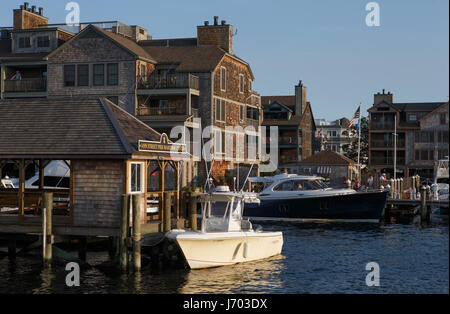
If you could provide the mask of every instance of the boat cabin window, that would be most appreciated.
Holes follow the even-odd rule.
[[[274,188],[274,191],[296,191],[315,190],[324,189],[329,187],[324,183],[318,180],[300,180],[296,179],[298,180],[291,180],[283,182],[278,185]]]
[[[293,181],[286,181],[277,185],[274,189],[274,191],[292,191],[294,190],[294,186]]]

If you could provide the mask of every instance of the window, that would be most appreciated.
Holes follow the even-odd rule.
[[[104,72],[104,64],[96,64],[94,65],[93,78],[93,85],[96,86],[104,86],[104,81],[105,77]]]
[[[223,122],[225,121],[226,113],[226,102],[217,98],[216,97],[215,106],[215,117],[216,121],[220,121]]]
[[[30,48],[31,46],[31,37],[20,37],[19,40],[19,48]]]
[[[441,125],[445,125],[446,123],[446,115],[445,113],[441,113],[440,116],[440,123]]]
[[[169,106],[169,104],[168,100],[159,100],[159,109],[163,110],[167,110]]]
[[[117,105],[119,104],[119,97],[117,96],[108,96],[107,99]]]
[[[129,189],[130,193],[142,193],[144,189],[143,186],[144,178],[143,169],[144,167],[142,163],[130,163],[130,165],[129,172],[130,170],[129,179]]]
[[[417,115],[415,114],[409,114],[409,121],[417,121]]]
[[[141,77],[145,77],[146,75],[146,67],[145,65],[141,65],[140,68],[140,75]]]
[[[416,132],[415,135],[415,142],[418,143],[434,143],[434,132]]]
[[[220,130],[216,129],[214,133],[214,150],[215,154],[224,154],[225,152],[225,131]]]
[[[293,181],[287,181],[279,184],[272,190],[277,191],[292,191],[294,190],[294,186]]]
[[[108,64],[107,67],[107,85],[111,86],[115,86],[118,85],[118,64],[116,63],[112,63],[114,64]]]
[[[78,86],[89,86],[89,65],[77,65],[77,82]]]
[[[221,67],[221,74],[220,78],[221,82],[221,89],[222,91],[226,91],[226,69],[225,67]]]
[[[75,65],[65,65],[64,68],[64,86],[68,87],[73,86],[75,86]]]
[[[240,105],[239,110],[239,121],[242,122],[244,121],[245,114],[246,110],[245,109],[245,105]]]
[[[239,77],[239,92],[242,93],[244,92],[244,75],[240,74]]]
[[[249,78],[249,82],[248,80],[249,84],[249,91],[252,91],[252,82]]]
[[[49,36],[39,36],[37,39],[37,46],[40,47],[50,47],[50,41]]]

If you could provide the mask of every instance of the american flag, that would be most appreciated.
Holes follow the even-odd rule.
[[[361,106],[359,106],[352,119],[349,125],[349,129],[350,128],[353,126],[355,119],[359,119],[360,117],[360,110]]]

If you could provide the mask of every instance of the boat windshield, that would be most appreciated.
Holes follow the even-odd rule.
[[[313,180],[297,179],[295,180],[288,180],[281,183],[276,186],[273,190],[276,191],[295,191],[316,190],[325,189],[329,187],[323,182],[319,180]]]

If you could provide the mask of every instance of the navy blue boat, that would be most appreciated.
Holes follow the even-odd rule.
[[[330,188],[324,183],[321,177],[311,176],[288,175],[284,174],[271,177],[248,178],[251,183],[263,183],[262,191],[257,195],[260,200],[260,204],[246,204],[244,208],[244,216],[253,218],[282,219],[329,219],[352,220],[379,220],[386,204],[387,192],[376,191],[368,192],[357,192],[351,189],[336,189]]]

